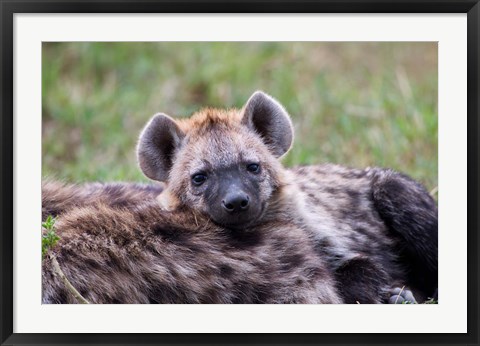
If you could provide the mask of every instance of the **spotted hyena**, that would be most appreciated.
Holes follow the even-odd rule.
[[[89,184],[85,186],[63,186],[50,182],[43,185],[43,215],[58,215],[57,230],[61,240],[51,251],[72,283],[90,302],[103,303],[378,303],[412,299],[407,290],[400,293],[398,287],[409,286],[420,299],[431,296],[437,285],[437,206],[422,186],[405,176],[390,170],[377,168],[358,170],[332,165],[310,166],[285,169],[278,160],[289,150],[293,140],[292,124],[286,111],[276,100],[261,92],[256,92],[240,110],[205,109],[184,120],[176,120],[164,114],[154,115],[141,134],[137,150],[140,167],[149,178],[163,182],[163,186],[130,184]],[[46,303],[77,302],[59,278],[54,275],[49,256],[43,262],[43,298]]]
[[[285,169],[278,160],[291,148],[294,135],[292,123],[286,110],[273,98],[262,92],[255,92],[242,109],[222,110],[206,108],[189,118],[176,120],[165,114],[156,114],[141,132],[137,150],[139,165],[146,176],[154,180],[164,182],[166,187],[159,197],[159,201],[165,210],[188,209],[206,217],[216,225],[247,234],[278,220],[287,220],[301,229],[311,238],[317,253],[326,261],[335,277],[341,297],[346,303],[365,302],[370,303],[388,301],[392,287],[405,285],[413,290],[419,299],[432,296],[437,286],[437,208],[435,202],[421,185],[403,174],[380,168],[354,169],[333,165],[319,165]]]

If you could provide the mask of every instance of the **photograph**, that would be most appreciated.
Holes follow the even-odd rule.
[[[438,282],[438,202],[443,190],[438,183],[439,44],[433,41],[373,41],[339,42],[329,41],[64,42],[44,41],[41,45],[41,195],[42,218],[38,233],[32,232],[41,247],[41,304],[434,304],[443,305]]]

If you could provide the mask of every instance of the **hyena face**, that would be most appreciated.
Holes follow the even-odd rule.
[[[147,125],[140,136],[137,153],[140,167],[149,178],[165,182],[167,187],[164,195],[167,199],[167,207],[184,205],[207,215],[216,223],[232,228],[244,228],[260,220],[275,192],[282,184],[282,167],[277,159],[286,153],[292,144],[293,130],[289,116],[280,104],[262,92],[255,92],[242,110],[224,110],[207,109],[194,114],[190,119],[177,121],[164,114],[156,114]]]
[[[207,133],[186,138],[184,146],[180,149],[172,166],[168,183],[169,189],[182,199],[182,202],[207,214],[218,223],[232,227],[241,227],[259,219],[273,191],[278,184],[276,172],[271,168],[275,166],[271,155],[260,140],[241,126],[225,128],[221,126],[213,126]]]

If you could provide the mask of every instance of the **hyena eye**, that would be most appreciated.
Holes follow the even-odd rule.
[[[192,176],[192,183],[197,186],[199,186],[203,184],[206,181],[207,177],[205,174],[201,173],[200,173]]]
[[[258,164],[253,163],[248,165],[247,166],[247,170],[250,172],[255,173],[259,173],[260,169],[260,165]]]

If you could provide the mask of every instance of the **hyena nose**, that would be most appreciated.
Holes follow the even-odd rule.
[[[249,197],[243,193],[236,193],[232,194],[228,194],[222,202],[222,206],[227,212],[232,213],[247,210],[249,207]]]

